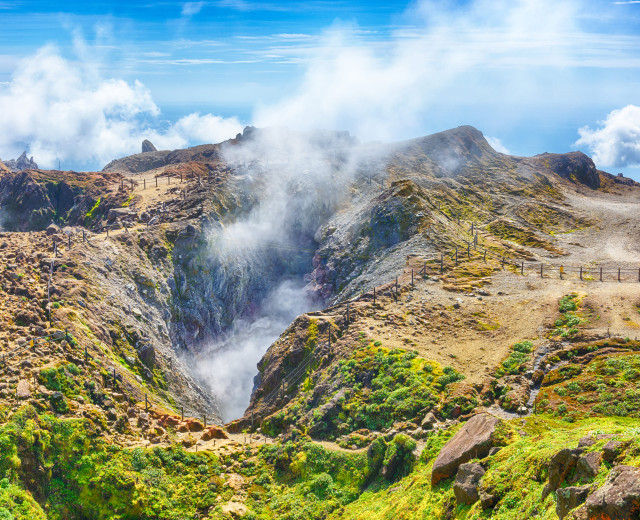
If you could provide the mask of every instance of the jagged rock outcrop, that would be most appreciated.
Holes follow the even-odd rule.
[[[9,173],[10,171],[10,170],[0,159],[0,173]]]
[[[157,150],[155,146],[149,140],[145,139],[142,143],[141,150],[142,153],[152,152],[156,152]]]
[[[500,423],[500,419],[484,413],[474,416],[443,446],[434,463],[432,471],[431,484],[435,485],[442,480],[449,478],[456,474],[460,466],[473,458],[485,458],[493,446],[493,439],[496,427]]]
[[[548,470],[548,481],[543,491],[543,498],[553,491],[559,488],[569,474],[576,466],[583,452],[583,449],[570,449],[566,448],[561,450],[552,457],[549,463]]]
[[[27,157],[26,151],[21,154],[19,158],[6,161],[5,160],[5,164],[8,169],[13,172],[18,172],[23,171],[29,169],[39,169],[37,164],[32,157]]]

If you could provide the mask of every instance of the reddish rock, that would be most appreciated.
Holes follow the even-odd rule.
[[[190,432],[199,432],[204,430],[204,425],[199,421],[195,419],[184,419],[186,420],[178,425],[178,431],[183,432],[189,431]]]
[[[177,416],[169,415],[161,415],[157,420],[158,424],[165,428],[168,427],[174,427],[180,424],[181,420]]]
[[[616,466],[611,471],[605,484],[594,493],[588,497],[586,503],[589,520],[628,520],[640,518],[640,468],[628,466]]]
[[[228,439],[227,435],[223,429],[217,426],[208,426],[204,431],[201,437],[201,440],[206,441],[213,439]]]
[[[493,436],[496,426],[501,420],[485,413],[473,416],[444,446],[434,462],[431,481],[433,485],[456,474],[460,465],[467,462],[473,458],[485,458],[493,446]]]

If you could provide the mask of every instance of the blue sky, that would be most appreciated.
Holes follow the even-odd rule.
[[[352,1],[272,2],[233,0],[190,2],[80,2],[0,0],[0,112],[5,122],[0,132],[0,157],[11,158],[27,147],[44,166],[54,166],[59,159],[68,168],[100,168],[111,158],[138,151],[142,138],[149,137],[160,147],[172,148],[225,139],[247,124],[346,129],[364,140],[399,140],[466,124],[477,126],[500,149],[518,155],[581,150],[593,156],[599,168],[640,178],[640,2],[598,2],[570,0],[499,0],[390,2]]]

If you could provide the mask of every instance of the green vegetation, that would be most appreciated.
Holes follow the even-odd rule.
[[[533,344],[529,341],[525,341],[514,344],[508,357],[504,360],[496,371],[496,376],[500,377],[506,374],[519,374],[524,370],[524,366],[530,359],[530,354],[533,349]]]
[[[543,382],[543,387],[539,395],[539,408],[563,417],[570,422],[584,416],[616,416],[640,418],[640,353],[623,353],[594,359],[585,366],[572,364],[562,366],[548,374]]]
[[[85,215],[85,223],[88,224],[93,220],[100,205],[101,201],[101,196],[100,198],[99,196],[94,205]]]
[[[559,336],[563,338],[569,338],[575,336],[578,332],[578,325],[587,321],[577,314],[579,307],[579,299],[576,293],[564,296],[559,300],[559,311],[562,317],[555,321],[555,329],[551,332],[551,336]]]
[[[262,425],[262,430],[270,434],[277,434],[290,425],[297,425],[315,437],[331,439],[363,429],[378,431],[389,427],[396,421],[420,421],[427,412],[440,404],[447,386],[464,378],[450,366],[442,368],[439,364],[418,357],[416,352],[399,349],[390,350],[383,347],[376,347],[372,344],[358,349],[350,359],[341,361],[326,373],[314,375],[315,385],[307,381],[301,388],[298,397],[286,408],[266,419]],[[314,401],[312,388],[320,383],[340,389],[322,397],[320,402]],[[453,408],[442,409],[445,415]]]

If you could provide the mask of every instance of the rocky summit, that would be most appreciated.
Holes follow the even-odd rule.
[[[466,126],[396,143],[362,143],[346,132],[302,132],[248,127],[231,141],[161,152],[145,139],[140,154],[112,160],[100,173],[42,170],[25,155],[0,167],[0,518],[61,519],[416,519],[637,519],[640,508],[640,344],[639,183],[599,170],[583,152],[516,157],[496,152],[478,129]]]

